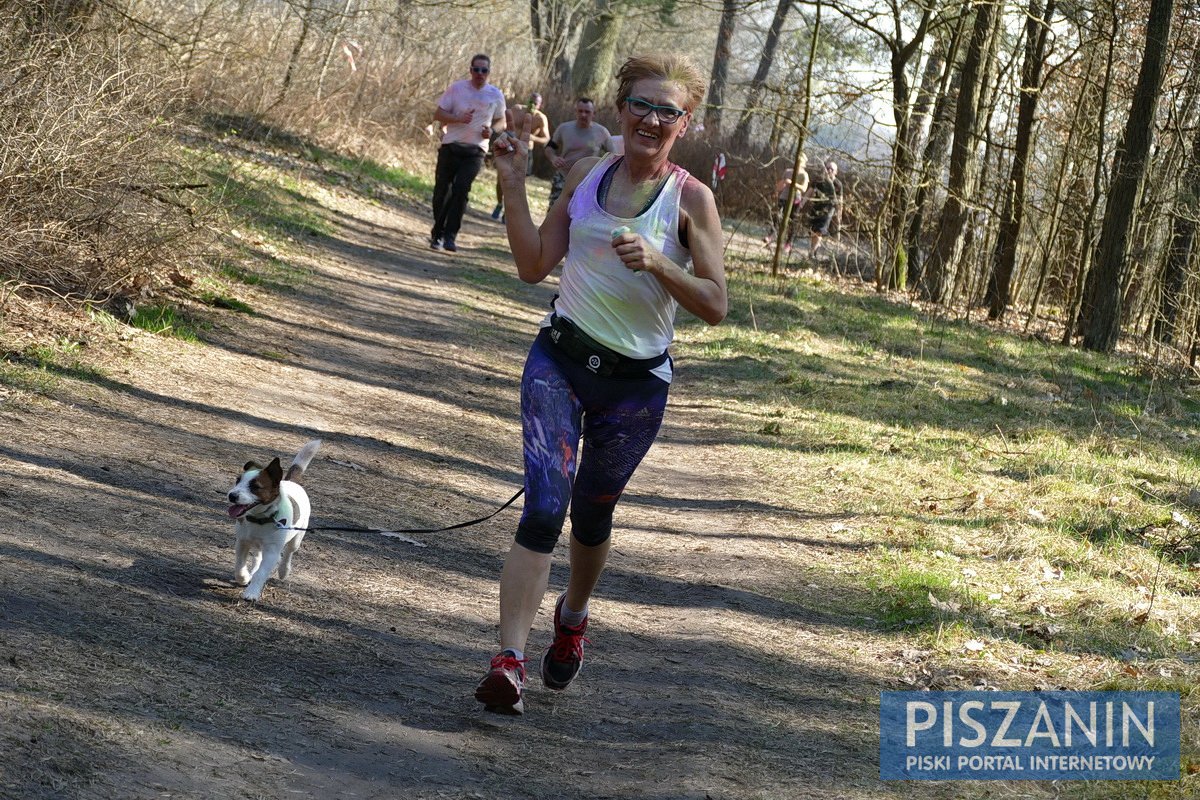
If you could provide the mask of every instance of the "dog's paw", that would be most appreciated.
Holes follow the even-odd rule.
[[[233,581],[238,586],[245,586],[249,584],[252,575],[248,572],[244,573],[235,573]]]
[[[261,597],[261,592],[257,592],[249,590],[241,592],[241,599],[256,603]]]

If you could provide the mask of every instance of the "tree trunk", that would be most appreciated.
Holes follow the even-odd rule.
[[[924,101],[924,111],[909,107],[910,88],[908,78],[909,63],[918,52],[925,37],[930,11],[927,6],[919,25],[908,43],[900,45],[899,30],[890,57],[893,100],[893,113],[896,129],[893,145],[891,174],[884,206],[889,232],[888,240],[884,243],[883,264],[887,266],[877,270],[876,289],[906,290],[908,282],[907,254],[903,244],[905,224],[909,214],[915,180],[916,152],[916,140],[919,136],[920,116],[928,113],[928,106],[931,101],[928,92]],[[922,91],[926,88],[923,80]]]
[[[1119,339],[1121,322],[1122,292],[1129,259],[1129,238],[1148,168],[1153,138],[1153,126],[1165,71],[1165,61],[1175,0],[1151,0],[1144,53],[1131,109],[1122,141],[1117,150],[1114,181],[1111,187],[1096,255],[1094,291],[1083,343],[1086,349],[1111,353]]]
[[[1198,218],[1200,214],[1200,126],[1196,127],[1188,163],[1176,202],[1172,223],[1171,242],[1164,270],[1162,291],[1153,332],[1156,339],[1168,344],[1174,344],[1181,310],[1183,306],[1183,291],[1187,276],[1187,267],[1192,257]],[[1200,80],[1200,75],[1194,75],[1192,80]]]
[[[1010,301],[1010,289],[1024,214],[1027,168],[1036,109],[1041,90],[1041,78],[1050,23],[1054,13],[1056,0],[1049,0],[1043,10],[1040,0],[1030,0],[1026,23],[1025,55],[1018,104],[1017,126],[1013,162],[1005,199],[991,275],[989,279],[985,301],[989,308],[988,319],[996,320],[1003,317]]]
[[[580,0],[530,0],[530,28],[539,67],[539,80],[548,80],[564,87],[570,85],[571,73],[571,63],[567,55],[573,40],[578,34],[578,22],[580,14]]]
[[[286,98],[302,51],[308,37],[315,0],[306,0],[304,9],[301,13],[301,30],[292,49],[278,95],[271,107],[281,105]]]
[[[958,97],[951,154],[949,186],[935,245],[924,271],[921,293],[927,299],[937,303],[943,302],[963,245],[963,230],[969,213],[966,192],[971,185],[976,166],[976,126],[978,97],[986,76],[985,62],[997,12],[996,2],[988,1],[978,6],[966,57],[963,66]]]
[[[599,98],[603,96],[611,80],[618,38],[627,12],[626,0],[597,0],[583,31],[572,68],[572,83],[577,97]]]
[[[752,80],[746,106],[735,130],[734,140],[745,143],[749,141],[752,120],[762,97],[762,92],[772,68],[781,32],[787,16],[795,0],[779,0],[771,25],[768,32],[755,74]]]
[[[967,15],[962,14],[951,38],[946,57],[946,68],[941,77],[941,82],[922,156],[922,163],[913,201],[913,213],[906,228],[905,244],[910,281],[919,287],[923,280],[924,258],[922,243],[924,228],[925,208],[931,188],[943,168],[950,145],[951,121],[955,108],[954,102],[960,84],[961,72],[952,68],[958,54]]]
[[[1068,304],[1068,314],[1063,334],[1062,345],[1070,345],[1074,336],[1086,321],[1080,317],[1082,310],[1091,304],[1084,299],[1091,289],[1092,235],[1101,196],[1105,164],[1106,124],[1111,93],[1115,49],[1120,24],[1116,9],[1115,0],[1111,0],[1107,9],[1110,25],[1107,46],[1107,54],[1104,80],[1100,88],[1099,106],[1096,118],[1096,156],[1094,162],[1090,200],[1079,239],[1079,263],[1075,278],[1075,288]]]
[[[705,127],[715,135],[719,134],[728,79],[729,64],[731,59],[731,46],[736,26],[737,16],[740,6],[739,0],[724,0],[714,53],[707,101],[708,105],[705,117]]]
[[[329,42],[324,54],[317,84],[316,99],[320,103],[324,94],[324,86],[339,43],[340,43],[345,29],[347,20],[351,17],[353,0],[345,0],[343,8],[336,25],[330,35]]]
[[[811,115],[812,88],[814,64],[822,26],[822,1],[816,0],[814,22],[809,44],[808,62],[805,69],[804,102],[803,112],[793,156],[792,176],[800,176],[801,162]],[[795,178],[789,184],[781,215],[779,233],[776,237],[771,271],[772,277],[777,276],[784,248],[784,231],[792,230],[799,221],[792,218],[798,187]]]

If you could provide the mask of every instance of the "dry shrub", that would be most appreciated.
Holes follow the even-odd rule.
[[[121,41],[77,30],[64,31],[30,25],[15,15],[0,23],[0,231],[0,280],[10,287],[35,286],[72,299],[106,299],[118,294],[142,295],[154,287],[164,266],[185,261],[203,234],[193,217],[179,167],[171,163],[170,115],[176,93],[162,77],[140,68],[125,56]]]

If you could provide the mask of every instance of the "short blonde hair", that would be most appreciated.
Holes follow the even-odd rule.
[[[664,55],[640,55],[629,58],[621,67],[617,75],[619,85],[616,102],[617,109],[620,110],[636,82],[645,78],[659,79],[674,82],[682,88],[687,96],[684,109],[691,112],[703,101],[707,86],[703,72],[687,57],[672,54]]]

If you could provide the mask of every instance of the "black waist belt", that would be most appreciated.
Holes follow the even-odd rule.
[[[666,352],[648,359],[635,359],[619,353],[594,340],[569,320],[555,314],[551,317],[550,340],[563,355],[600,376],[624,378],[645,377],[655,368],[666,362],[670,354]]]

